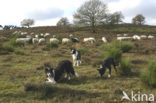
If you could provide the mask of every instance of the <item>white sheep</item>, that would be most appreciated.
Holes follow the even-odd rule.
[[[27,35],[26,38],[33,38],[29,35]]]
[[[71,40],[67,38],[63,38],[62,41],[62,43],[67,43],[71,42]]]
[[[27,43],[30,42],[31,38],[17,38],[16,41],[17,42]]]
[[[117,37],[117,40],[121,41],[124,40],[131,40],[133,38],[131,37]]]
[[[128,34],[123,34],[123,36],[128,36]]]
[[[40,36],[36,35],[35,34],[35,38],[38,38]]]
[[[70,34],[69,37],[73,37],[73,34]]]
[[[45,44],[45,38],[40,38],[38,42],[38,44]]]
[[[82,41],[87,42],[93,43],[96,42],[96,39],[92,37],[88,37],[90,38],[83,38],[85,39]]]
[[[102,41],[105,43],[107,43],[107,41],[105,37],[102,37]]]
[[[46,38],[50,36],[50,33],[45,33],[44,38]]]
[[[141,39],[146,39],[148,37],[145,35],[141,35],[141,37],[140,35]]]
[[[29,34],[33,35],[35,33],[33,32]]]
[[[21,32],[21,35],[25,35],[29,33],[26,32]]]
[[[39,35],[42,37],[45,35],[42,33]]]
[[[117,34],[117,37],[121,37],[122,35],[121,34]]]
[[[141,37],[137,35],[134,35],[133,38],[133,40],[141,40]]]
[[[50,38],[50,43],[59,43],[59,40],[56,38]]]
[[[32,43],[34,44],[38,44],[39,40],[38,38],[32,38]]]
[[[155,37],[151,35],[150,36],[149,34],[148,39],[153,39]]]

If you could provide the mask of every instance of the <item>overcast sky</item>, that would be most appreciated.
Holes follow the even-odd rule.
[[[0,0],[0,14],[1,12],[0,19],[0,25],[16,25],[20,26],[20,23],[23,19],[30,18],[35,20],[35,26],[45,26],[56,25],[57,21],[62,17],[67,17],[71,23],[73,19],[72,17],[73,15],[76,11],[86,0]],[[130,23],[132,18],[138,14],[143,14],[146,18],[146,24],[152,25],[156,25],[156,0],[102,0],[106,5],[107,3],[108,10],[112,13],[116,11],[121,11],[125,17],[124,22]]]

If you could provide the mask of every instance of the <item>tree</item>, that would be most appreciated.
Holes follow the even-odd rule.
[[[0,26],[0,30],[3,30],[3,26],[1,24]]]
[[[108,14],[107,17],[107,22],[105,23],[110,24],[118,24],[122,22],[122,19],[124,19],[124,17],[122,13],[120,12],[116,12],[112,14]]]
[[[86,1],[77,11],[73,16],[74,18],[74,23],[77,25],[87,26],[91,26],[93,32],[95,32],[95,30],[96,26],[102,23],[106,20],[106,16],[107,8],[105,4],[99,0],[88,0],[90,1]]]
[[[28,28],[32,25],[34,25],[34,20],[32,19],[23,19],[25,20],[21,21],[21,26],[27,26]]]
[[[69,21],[66,17],[62,17],[57,23],[57,26],[69,26],[70,25]]]
[[[132,20],[132,23],[138,25],[143,25],[145,22],[145,17],[141,14],[136,15]]]
[[[3,30],[10,30],[20,28],[14,25],[5,25],[3,28]]]

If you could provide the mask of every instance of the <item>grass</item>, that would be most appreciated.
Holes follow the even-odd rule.
[[[136,52],[134,47],[131,52],[121,54],[125,57],[129,58],[131,61],[131,67],[132,75],[123,77],[117,75],[112,68],[112,77],[107,79],[108,69],[102,79],[96,69],[98,69],[101,61],[105,59],[100,55],[105,51],[104,47],[108,44],[86,44],[82,43],[78,44],[65,45],[59,44],[58,48],[54,48],[47,51],[42,49],[46,47],[46,45],[35,47],[31,45],[25,45],[24,47],[20,47],[16,48],[15,53],[10,53],[6,55],[0,55],[0,103],[63,103],[121,103],[121,99],[123,95],[120,92],[124,90],[127,94],[131,92],[131,90],[138,91],[144,93],[151,94],[152,93],[156,95],[156,89],[152,88],[145,87],[140,80],[140,74],[143,68],[146,68],[148,65],[148,61],[151,60],[156,59],[156,56],[154,51],[155,47],[155,40],[150,41],[138,41],[139,45],[138,49],[141,51],[145,49],[149,49],[149,54],[141,54],[141,52]],[[45,78],[44,69],[36,69],[41,66],[46,62],[50,62],[54,68],[60,61],[66,59],[72,61],[72,57],[70,53],[70,48],[72,47],[79,48],[83,51],[82,56],[82,65],[79,67],[74,67],[75,71],[79,74],[78,78],[74,77],[69,81],[63,78],[55,85],[50,85],[44,84]],[[119,69],[119,67],[116,68]]]

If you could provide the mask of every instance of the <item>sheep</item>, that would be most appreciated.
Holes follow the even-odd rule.
[[[102,37],[102,41],[105,43],[107,43],[107,41],[105,37]]]
[[[95,38],[91,37],[87,38],[83,38],[85,39],[82,41],[86,42],[90,42],[92,43],[96,42]]]
[[[32,35],[35,33],[33,32],[31,33],[29,34]]]
[[[121,34],[117,34],[117,37],[121,37],[122,35]]]
[[[71,38],[71,41],[74,43],[79,43],[79,39],[77,38]]]
[[[141,37],[140,35],[141,39],[146,39],[148,37],[145,35],[141,35]]]
[[[46,38],[50,36],[50,33],[45,33],[44,38]]]
[[[137,35],[134,35],[133,38],[133,40],[141,40],[141,37]]]
[[[21,32],[21,35],[25,35],[29,33],[26,32]]]
[[[34,44],[38,44],[39,40],[38,38],[32,38],[32,43]]]
[[[153,39],[155,37],[151,35],[150,36],[149,34],[148,39]]]
[[[38,44],[45,44],[45,38],[40,38],[38,42]]]
[[[50,43],[59,43],[59,40],[56,38],[50,38]]]
[[[29,35],[27,35],[26,38],[33,38]]]
[[[128,36],[128,34],[123,34],[123,36]]]
[[[73,37],[73,34],[70,34],[69,37]]]
[[[17,42],[27,43],[30,42],[31,38],[17,38],[16,41]]]
[[[35,34],[35,38],[38,38],[40,36],[36,35]]]
[[[71,42],[71,40],[67,38],[63,38],[62,41],[62,43],[67,43]]]
[[[53,38],[56,38],[56,35],[53,35]]]
[[[117,40],[121,41],[124,40],[131,40],[133,38],[131,37],[117,37]]]

